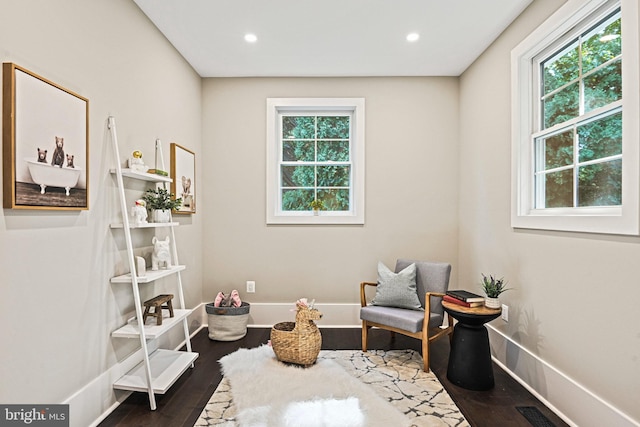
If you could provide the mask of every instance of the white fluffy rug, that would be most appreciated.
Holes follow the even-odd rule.
[[[271,347],[264,346],[254,349],[241,349],[221,359],[224,377],[195,425],[200,426],[320,427],[421,426],[469,426],[434,374],[422,372],[422,358],[413,350],[371,351],[364,353],[359,350],[337,351],[322,351],[315,365],[306,369],[280,363],[276,360]]]

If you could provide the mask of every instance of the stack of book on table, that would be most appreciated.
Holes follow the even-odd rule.
[[[451,303],[467,307],[479,307],[484,305],[484,297],[470,292],[465,290],[449,290],[443,298],[443,300]]]

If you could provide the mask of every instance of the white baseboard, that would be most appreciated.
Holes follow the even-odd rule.
[[[491,325],[487,325],[490,338],[492,357],[496,363],[544,404],[571,426],[597,426],[640,427],[640,423],[622,412],[618,409],[562,372],[514,341]]]
[[[571,426],[596,425],[623,427],[640,427],[639,423],[537,356],[488,324],[493,360],[544,404]],[[121,363],[114,366],[62,403],[70,404],[71,427],[96,426],[128,397],[130,393],[124,392],[115,392],[111,385],[135,362],[136,357],[130,357]],[[278,322],[295,320],[293,303],[251,303],[249,327],[269,327]],[[360,327],[359,304],[315,304],[323,314],[323,318],[317,322],[319,327]],[[190,330],[194,330],[192,336],[207,325],[208,321],[204,302],[195,308],[189,318]],[[184,343],[172,343],[174,348],[180,348]],[[139,361],[143,355],[138,352]]]
[[[95,427],[120,405],[132,392],[113,390],[113,383],[142,360],[142,350],[138,350],[132,355],[112,367],[61,403],[70,405],[70,427]],[[196,307],[188,319],[192,338],[204,326],[205,312],[204,303]],[[171,340],[166,344],[167,348],[179,349],[185,344],[184,335],[180,334],[182,340]]]
[[[276,323],[295,320],[295,303],[251,303],[249,319],[249,327],[271,327]],[[360,327],[361,323],[359,315],[360,304],[349,304],[345,303],[327,304],[319,303],[314,305],[323,315],[322,319],[315,322],[320,327],[331,327],[335,328],[344,327]]]

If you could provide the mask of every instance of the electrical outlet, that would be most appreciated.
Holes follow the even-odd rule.
[[[502,304],[502,311],[501,318],[506,322],[508,322],[508,314],[509,308],[506,304]]]
[[[249,293],[255,293],[255,281],[247,281],[246,284],[246,292]]]

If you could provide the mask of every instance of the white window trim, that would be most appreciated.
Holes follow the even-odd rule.
[[[364,189],[365,179],[365,142],[365,98],[267,98],[267,181],[266,220],[267,224],[364,224],[365,193]],[[349,111],[353,113],[352,124],[352,142],[350,155],[352,159],[352,185],[351,208],[350,212],[340,212],[320,211],[320,215],[315,215],[310,211],[292,212],[282,211],[279,201],[279,161],[280,151],[277,120],[279,113],[300,110],[315,110],[324,110]]]
[[[629,235],[640,235],[640,54],[638,12],[637,0],[621,0],[622,34],[623,116],[622,145],[623,159],[622,182],[622,207],[608,207],[553,209],[534,209],[533,163],[534,157],[531,137],[534,130],[532,120],[536,106],[535,91],[532,82],[533,75],[532,62],[537,55],[564,35],[570,29],[610,0],[570,0],[516,47],[511,52],[512,124],[512,204],[511,223],[513,228],[520,228]]]

